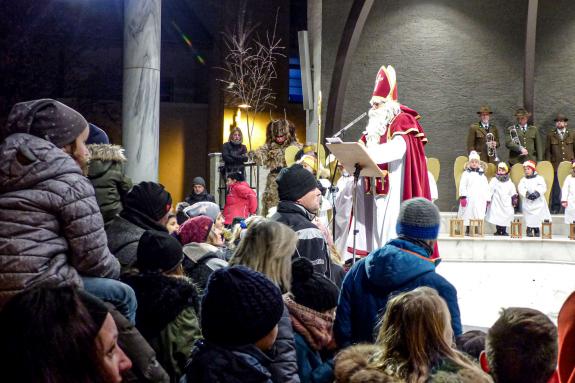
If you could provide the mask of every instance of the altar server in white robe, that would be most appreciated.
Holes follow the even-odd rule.
[[[561,201],[562,205],[565,209],[565,213],[564,218],[566,224],[575,223],[575,161],[572,164],[572,173],[567,176],[563,184]]]
[[[509,169],[506,163],[500,162],[497,167],[497,175],[493,177],[489,183],[489,196],[490,202],[486,216],[486,220],[496,226],[496,236],[508,236],[506,228],[514,218],[514,207],[517,203],[518,196],[515,186],[509,176]]]
[[[529,160],[523,163],[525,175],[518,184],[518,192],[522,199],[522,211],[527,229],[527,237],[539,237],[541,223],[545,220],[551,220],[550,212],[545,198],[545,194],[547,187],[544,179],[536,173],[536,162]]]
[[[460,180],[459,191],[460,204],[458,212],[458,218],[463,219],[467,235],[469,232],[469,219],[484,219],[486,211],[487,203],[489,199],[489,185],[485,173],[485,164],[480,162],[480,155],[475,151],[471,151],[469,155],[469,160],[467,164]]]

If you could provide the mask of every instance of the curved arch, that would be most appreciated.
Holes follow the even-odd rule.
[[[351,67],[351,60],[356,49],[367,18],[371,10],[374,0],[354,0],[347,20],[344,29],[338,49],[334,68],[331,79],[328,103],[326,111],[325,135],[327,136],[340,129],[342,115],[343,101]]]
[[[343,101],[351,67],[351,61],[357,47],[360,37],[373,4],[373,0],[354,0],[347,19],[338,49],[334,68],[331,78],[329,95],[325,121],[325,136],[330,135],[341,128]],[[534,113],[534,90],[535,56],[536,26],[538,7],[538,0],[529,0],[526,24],[523,90],[523,104],[530,112]]]

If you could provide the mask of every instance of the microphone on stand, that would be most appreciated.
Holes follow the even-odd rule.
[[[340,130],[334,135],[333,134],[332,138],[338,138],[339,136],[344,134],[347,130],[358,122],[365,117],[368,113],[369,112],[364,112]]]

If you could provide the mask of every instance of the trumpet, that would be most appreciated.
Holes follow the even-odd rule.
[[[524,149],[518,136],[517,130],[515,126],[511,126],[509,129],[509,132],[511,140],[514,144],[519,146],[520,151],[522,151]]]
[[[486,139],[487,153],[488,157],[494,158],[495,163],[500,161],[500,160],[497,153],[496,143],[495,138],[493,133],[487,133],[486,135]],[[492,144],[495,142],[495,145]]]

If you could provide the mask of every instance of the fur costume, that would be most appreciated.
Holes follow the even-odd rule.
[[[261,215],[267,216],[269,209],[278,205],[279,201],[277,186],[275,180],[281,169],[286,166],[285,153],[286,148],[293,145],[301,149],[302,145],[297,142],[294,124],[285,119],[273,120],[268,123],[266,130],[266,143],[250,154],[254,162],[261,166],[265,166],[269,171],[266,182],[266,186],[263,194]]]

